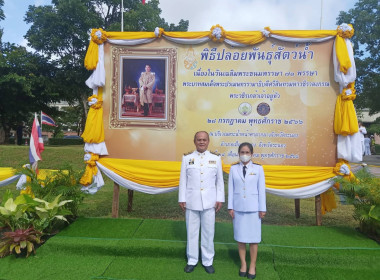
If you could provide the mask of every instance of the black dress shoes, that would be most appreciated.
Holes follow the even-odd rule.
[[[243,272],[239,270],[239,276],[242,277],[247,277],[247,271]]]
[[[189,265],[187,264],[184,269],[184,270],[186,273],[190,273],[193,272],[194,269],[196,265]]]
[[[250,279],[255,279],[256,278],[256,274],[253,274],[247,273],[247,278]]]
[[[208,266],[204,266],[205,271],[210,274],[216,273],[215,272],[215,270],[212,265]]]

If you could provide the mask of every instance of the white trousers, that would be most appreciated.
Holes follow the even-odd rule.
[[[201,244],[202,264],[205,266],[209,266],[213,264],[213,258],[215,253],[214,248],[214,241],[213,243],[215,228],[215,208],[211,208],[203,211],[198,211],[186,209],[186,217],[187,239],[187,251],[188,265],[195,265],[198,263],[199,255],[199,229],[201,226]]]

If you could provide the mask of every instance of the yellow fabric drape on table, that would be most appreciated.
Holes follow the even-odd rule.
[[[181,165],[181,162],[163,161],[138,160],[107,158],[101,158],[98,162],[110,170],[127,180],[143,185],[162,188],[179,186],[179,181]]]
[[[171,187],[178,186],[179,182],[181,163],[179,162],[162,161],[140,160],[105,158],[100,158],[98,162],[120,176],[130,181],[147,186],[158,187]],[[267,187],[277,189],[291,189],[303,187],[317,183],[336,176],[333,171],[333,167],[291,166],[271,166],[263,166],[265,174]],[[223,171],[229,173],[230,165],[223,165]]]
[[[352,66],[350,58],[348,52],[345,39],[339,36],[336,36],[335,41],[335,49],[338,61],[339,61],[340,67],[340,71],[346,74],[349,68]]]
[[[352,101],[356,96],[355,92],[354,83],[350,83],[337,98],[335,109],[334,122],[334,133],[345,136],[350,135],[357,133],[359,129],[358,124],[356,112]],[[347,96],[346,93],[347,90],[349,90],[353,93]]]
[[[16,169],[12,168],[5,167],[1,167],[0,170],[0,182],[5,180],[15,175],[16,173]]]
[[[337,208],[334,191],[333,191],[331,187],[330,189],[320,195],[321,199],[321,209],[322,215],[326,214],[326,212],[331,212],[333,208],[334,209]]]
[[[90,107],[87,118],[84,132],[81,136],[84,140],[84,142],[89,143],[99,143],[104,142],[104,135],[103,112],[103,107],[98,105],[102,103],[103,97],[103,89],[99,87],[98,92],[98,102]]]

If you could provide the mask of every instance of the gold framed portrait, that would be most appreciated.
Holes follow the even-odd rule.
[[[110,128],[128,128],[145,127],[174,130],[176,126],[176,78],[177,50],[174,48],[154,48],[144,49],[118,46],[116,47],[111,47],[112,63],[111,97],[110,116]]]

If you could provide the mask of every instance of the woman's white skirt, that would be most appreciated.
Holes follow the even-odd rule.
[[[234,211],[233,227],[234,229],[234,238],[237,242],[246,243],[261,243],[261,220],[259,217],[259,212],[244,212]]]

